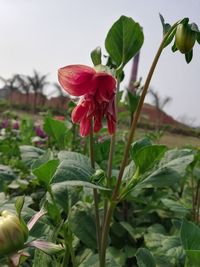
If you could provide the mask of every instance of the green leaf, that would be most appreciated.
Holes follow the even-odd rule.
[[[60,182],[69,181],[76,181],[74,180],[81,181],[88,181],[89,183],[90,178],[94,173],[94,169],[92,169],[89,158],[81,154],[74,152],[68,152],[63,151],[58,154],[58,158],[59,158],[61,162],[57,168],[56,172],[52,178],[51,183],[54,184]]]
[[[200,227],[199,227],[193,223],[186,220],[184,220],[182,224],[181,231],[181,241],[184,249],[187,250],[199,250],[200,252],[200,241],[199,243],[200,237]]]
[[[139,166],[140,173],[143,173],[152,167],[153,167],[156,162],[161,159],[163,155],[167,149],[167,147],[163,145],[150,145],[142,148],[138,151],[135,153],[134,158],[135,163],[138,168]]]
[[[70,180],[68,181],[61,182],[54,184],[52,184],[52,185],[54,189],[54,190],[58,190],[59,192],[60,188],[62,191],[64,188],[75,187],[84,187],[90,189],[108,190],[110,190],[110,189],[100,186],[94,184],[89,182],[81,181],[76,181]]]
[[[82,202],[78,202],[77,204],[72,207],[70,212],[69,219],[69,225],[73,233],[88,247],[92,249],[93,249],[97,248],[96,235],[96,228],[95,224],[94,217],[89,206]]]
[[[200,33],[197,33],[197,39],[196,39],[199,45],[200,43]]]
[[[179,181],[180,177],[180,176],[177,172],[170,168],[162,167],[164,168],[160,168],[153,172],[145,179],[141,182],[140,182],[136,185],[135,189],[139,189],[149,187],[164,187],[173,185]]]
[[[49,184],[59,164],[59,160],[49,160],[49,161],[39,166],[39,167],[32,170],[32,173],[38,178],[39,182],[48,187]]]
[[[188,149],[173,149],[168,151],[167,151],[164,156],[160,162],[160,166],[163,167],[171,168],[181,175],[183,176],[188,165],[193,162],[194,158],[194,155],[192,150]]]
[[[163,35],[164,35],[168,32],[171,27],[171,25],[167,23],[166,24],[164,18],[160,13],[159,15],[163,28]]]
[[[57,142],[60,147],[64,147],[64,143],[65,137],[67,131],[67,127],[65,122],[53,119],[48,117],[48,118],[45,119],[44,124],[44,129],[47,134]]]
[[[44,253],[40,250],[36,249],[34,254],[33,263],[33,267],[43,266],[44,267],[59,267],[56,264],[56,260],[53,260],[53,256],[52,258],[51,256]]]
[[[4,182],[10,182],[17,178],[12,169],[8,166],[0,164],[0,181],[2,180]]]
[[[132,114],[133,113],[136,111],[137,107],[140,97],[139,95],[131,93],[130,91],[127,91],[128,103],[129,103],[128,108]]]
[[[174,42],[174,43],[171,49],[172,49],[172,52],[174,52],[178,51],[178,48],[176,46],[176,42]]]
[[[135,239],[135,232],[133,226],[132,228],[132,224],[131,226],[128,222],[122,221],[120,223],[124,228],[130,235],[133,239],[134,241]]]
[[[186,267],[195,267],[199,266],[200,260],[200,250],[186,250],[185,252],[187,256],[187,258],[186,263],[187,261]]]
[[[93,61],[94,66],[102,64],[101,63],[101,56],[102,56],[101,52],[101,48],[99,47],[96,48],[92,51],[90,55],[91,55],[92,63]]]
[[[186,208],[183,204],[179,203],[179,201],[175,201],[170,199],[161,199],[161,201],[164,205],[165,206],[170,210],[174,212],[176,218],[179,217],[183,217],[190,212],[190,209]]]
[[[39,148],[33,147],[35,146],[24,145],[22,146],[20,146],[21,156],[22,160],[25,164],[27,167],[31,167],[31,166],[35,160],[37,160],[40,156],[44,154],[45,151]]]
[[[112,266],[118,267],[125,266],[125,263],[126,259],[125,254],[121,249],[118,249],[113,246],[109,246],[107,250],[106,261],[106,266],[114,267]]]
[[[154,258],[156,262],[156,266],[161,267],[175,267],[173,266],[175,265],[170,262],[171,261],[171,257],[165,255],[167,254],[164,253],[162,254],[154,254]]]
[[[123,180],[130,179],[132,178],[136,170],[136,167],[134,161],[131,161],[125,168],[123,176]]]
[[[68,204],[69,196],[68,189],[69,187],[64,184],[67,182],[62,182],[60,183],[52,184],[51,187],[51,191],[54,197],[56,205],[59,205],[66,213],[66,214],[68,213],[69,203]],[[47,194],[47,200],[48,198],[48,192]],[[51,199],[50,195],[49,198]]]
[[[144,147],[152,145],[152,144],[149,138],[145,138],[141,139],[133,143],[132,143],[130,152],[131,156],[131,157],[135,162],[135,156],[138,151]]]
[[[195,23],[191,23],[191,30],[197,33],[199,33],[200,32],[198,28],[198,25]]]
[[[150,172],[147,172],[143,174],[143,175],[135,187],[135,189],[140,189],[148,187],[161,187],[172,186],[176,183],[179,182],[180,178],[185,174],[185,171],[187,167],[194,159],[194,155],[193,155],[191,150],[187,149],[182,149],[184,150],[173,150],[167,151],[159,163],[158,167]]]
[[[99,259],[98,254],[96,254],[90,253],[86,258],[79,266],[80,267],[86,267],[90,266],[95,267],[99,267]]]
[[[184,158],[186,156],[193,155],[193,151],[190,149],[179,149],[175,148],[175,149],[168,150],[165,154],[162,160],[161,161],[161,165],[163,165],[167,164],[171,162],[173,162],[173,160],[177,160],[179,158]]]
[[[176,27],[169,35],[166,40],[164,44],[164,48],[168,46],[172,41],[176,33]]]
[[[42,165],[50,160],[54,159],[53,158],[53,153],[49,150],[48,150],[43,154],[39,157],[39,158],[35,160],[31,166],[32,171],[33,170],[40,167]]]
[[[190,63],[193,57],[193,48],[192,50],[185,54],[185,59],[188,64]]]
[[[19,218],[21,217],[21,213],[24,203],[25,199],[24,196],[20,196],[19,198],[18,196],[15,202],[15,208]]]
[[[123,66],[134,56],[138,53],[143,43],[144,39],[143,33],[140,25],[137,23],[131,18],[125,16],[121,16],[113,25],[109,31],[106,38],[105,42],[105,46],[108,53],[112,59],[117,65],[119,68],[119,66]]]
[[[148,249],[144,248],[139,248],[136,253],[137,263],[139,267],[156,267],[156,264],[154,259],[152,255]]]
[[[70,160],[77,161],[82,165],[86,165],[91,169],[93,169],[89,166],[91,166],[91,162],[90,158],[82,154],[76,152],[66,151],[60,151],[58,154],[58,159],[61,161],[66,160]]]
[[[99,267],[99,259],[98,254],[96,254],[90,253],[85,259],[79,266],[80,267],[90,267],[88,266],[95,267]],[[113,255],[112,255],[110,250],[107,251],[106,260],[106,267],[120,267],[123,266],[119,264],[114,260]]]
[[[180,236],[181,236],[181,240],[183,247],[185,250],[187,257],[187,262],[186,266],[190,267],[195,267],[199,265],[200,259],[200,241],[199,243],[200,237],[200,227],[199,227],[193,223],[186,220],[184,220],[182,224]]]

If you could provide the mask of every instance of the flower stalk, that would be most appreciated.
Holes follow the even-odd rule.
[[[101,250],[101,244],[100,246],[101,238],[101,233],[100,220],[99,211],[98,202],[99,204],[98,197],[98,193],[97,189],[93,188],[94,203],[95,217],[96,229],[97,247],[99,256],[99,260],[100,260]],[[94,170],[95,169],[95,165],[94,150],[94,145],[93,128],[93,122],[91,119],[90,137],[90,142],[89,146],[90,148],[90,156],[91,166]]]
[[[118,177],[117,182],[114,189],[111,200],[110,205],[107,210],[105,217],[105,222],[103,226],[104,226],[102,231],[101,252],[101,259],[100,263],[101,263],[100,267],[105,267],[106,257],[106,253],[107,243],[110,226],[110,224],[114,209],[118,201],[118,197],[122,179],[125,168],[127,164],[128,157],[130,148],[135,132],[138,121],[139,120],[142,109],[144,102],[144,100],[148,90],[150,82],[157,64],[166,42],[168,38],[180,22],[178,20],[178,22],[174,24],[166,34],[165,34],[156,54],[152,64],[145,82],[141,96],[133,119],[128,139],[125,149],[124,154],[119,173]]]

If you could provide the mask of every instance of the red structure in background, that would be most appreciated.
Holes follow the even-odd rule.
[[[40,93],[38,93],[36,97],[36,105],[39,107],[49,107],[57,109],[66,109],[67,103],[68,103],[70,99],[67,97],[60,96],[54,97],[53,97],[49,99],[44,95]],[[34,103],[35,95],[32,93],[31,93],[27,95],[18,91],[13,91],[15,92],[11,92],[8,98],[9,101],[14,104],[17,105],[33,107]]]

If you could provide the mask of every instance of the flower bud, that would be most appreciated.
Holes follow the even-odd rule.
[[[191,25],[186,23],[182,23],[178,25],[177,28],[175,36],[176,46],[179,51],[184,54],[185,54],[191,51],[195,43],[196,37],[196,32],[191,29]]]
[[[11,213],[6,210],[5,210],[0,213],[0,257],[5,256],[8,254],[11,254],[23,248],[26,241],[28,237],[28,230],[26,226],[21,223],[17,215]]]

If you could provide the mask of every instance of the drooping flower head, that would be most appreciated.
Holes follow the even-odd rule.
[[[72,113],[72,121],[75,123],[80,123],[80,133],[82,136],[86,136],[89,134],[91,125],[91,120],[94,119],[94,132],[98,132],[102,126],[102,120],[106,116],[109,133],[112,134],[115,132],[116,117],[115,104],[116,80],[112,75],[107,72],[101,70],[97,71],[93,68],[83,65],[69,65],[58,70],[58,78],[59,82],[65,91],[66,90],[71,96],[77,96],[81,97],[79,103],[75,108]]]

